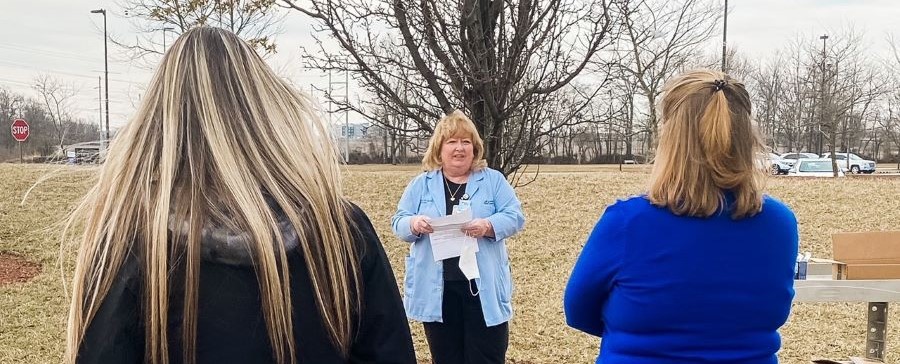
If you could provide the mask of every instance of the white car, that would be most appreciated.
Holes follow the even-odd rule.
[[[843,169],[855,174],[864,173],[870,174],[875,172],[876,168],[876,162],[864,159],[852,153],[836,153],[835,158],[838,165]],[[831,159],[831,153],[822,154],[822,158]]]
[[[767,168],[770,173],[774,175],[778,175],[787,174],[791,167],[792,166],[783,161],[781,157],[774,153],[768,153],[762,156],[765,160],[765,164],[764,168]]]
[[[788,172],[788,176],[822,177],[834,177],[831,159],[816,158],[818,159],[799,159]],[[844,173],[842,169],[838,168],[838,177],[844,177]]]
[[[820,157],[814,153],[796,152],[788,152],[790,153],[785,153],[781,155],[782,162],[792,167],[799,159],[816,159]]]

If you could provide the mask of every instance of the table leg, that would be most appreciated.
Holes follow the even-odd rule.
[[[869,302],[867,312],[867,325],[866,348],[866,358],[884,361],[886,338],[886,331],[888,303],[884,302]]]

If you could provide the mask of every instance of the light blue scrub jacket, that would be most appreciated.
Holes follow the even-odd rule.
[[[467,183],[465,193],[469,198],[474,218],[487,218],[493,226],[495,238],[478,238],[479,250],[476,254],[480,278],[475,279],[486,325],[493,326],[509,321],[513,314],[511,302],[513,287],[508,255],[505,240],[523,229],[525,221],[520,202],[504,176],[496,170],[485,168],[471,173]],[[401,240],[412,243],[410,253],[406,258],[406,272],[404,282],[404,305],[408,318],[424,322],[442,322],[443,276],[443,265],[441,261],[434,261],[428,233],[415,236],[410,230],[410,218],[416,215],[435,217],[445,216],[446,204],[443,176],[440,169],[423,173],[415,177],[406,188],[399,202],[397,211],[392,220],[392,230]]]

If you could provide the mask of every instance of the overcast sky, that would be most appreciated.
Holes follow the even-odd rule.
[[[91,9],[108,8],[108,32],[119,37],[133,37],[130,24],[123,20],[115,0],[0,0],[0,55],[0,87],[30,96],[37,96],[30,86],[37,75],[48,74],[78,88],[73,110],[77,116],[95,122],[99,116],[98,79],[103,73],[103,17],[99,14],[90,14]],[[756,59],[768,57],[776,51],[784,49],[793,38],[816,39],[822,34],[838,34],[851,27],[865,34],[866,49],[870,50],[873,57],[885,57],[889,49],[886,38],[890,32],[900,37],[900,1],[892,0],[729,0],[728,47],[737,47],[747,58]],[[273,68],[306,91],[312,83],[324,88],[327,84],[318,73],[303,68],[298,46],[310,43],[310,27],[305,16],[298,12],[289,12],[285,18],[281,33],[276,38],[278,53],[268,58]],[[119,51],[110,44],[110,122],[114,127],[124,124],[134,109],[143,87],[151,76],[151,70],[127,61]],[[709,40],[709,50],[721,49],[721,35]]]

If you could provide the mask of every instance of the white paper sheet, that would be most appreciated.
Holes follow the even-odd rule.
[[[471,221],[473,216],[470,208],[459,213],[448,216],[436,218],[432,218],[431,223],[434,232],[430,234],[430,240],[435,261],[461,256],[464,247],[468,245],[473,251],[478,252],[477,240],[472,237],[468,237],[462,230],[463,225]]]

